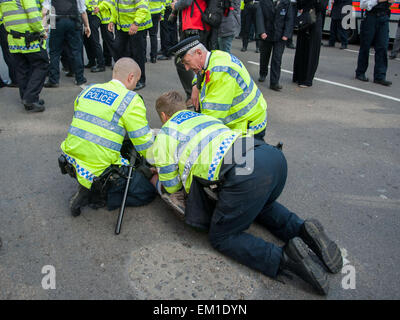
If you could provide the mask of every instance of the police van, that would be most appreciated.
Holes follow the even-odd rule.
[[[352,1],[352,11],[351,15],[353,20],[348,20],[350,28],[347,30],[349,43],[358,43],[359,39],[361,20],[363,16],[363,11],[360,7],[360,1]],[[400,19],[400,0],[396,0],[389,9],[391,9],[391,13],[389,25],[389,36],[391,40],[394,40],[396,33],[398,22]],[[330,22],[331,20],[329,16],[326,16],[323,31],[329,35],[330,29]],[[350,15],[350,12],[347,13]],[[346,15],[346,11],[344,14]]]

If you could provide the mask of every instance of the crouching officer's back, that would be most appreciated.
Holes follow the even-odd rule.
[[[146,157],[153,143],[153,137],[146,118],[146,109],[142,98],[132,90],[141,76],[140,67],[131,58],[122,58],[114,65],[113,80],[107,83],[92,85],[82,91],[76,99],[73,119],[66,139],[61,143],[61,148],[64,153],[60,160],[60,166],[63,173],[68,172],[77,179],[81,187],[71,200],[70,206],[73,215],[79,215],[81,207],[91,203],[98,203],[99,191],[104,191],[105,185],[105,180],[119,180],[111,172],[116,171],[118,176],[126,176],[124,167],[130,163],[120,155],[125,136],[129,137],[135,149],[141,156]],[[151,201],[155,195],[154,188],[144,176],[136,172],[134,178],[141,180],[139,184],[131,183],[132,186],[139,185],[144,195],[141,199],[128,198],[127,205],[143,205]],[[116,209],[115,199],[110,199],[110,192],[115,193],[115,190],[108,190],[107,204],[110,209]],[[120,192],[116,192],[122,199],[123,183],[120,183]],[[136,192],[131,196],[135,197],[140,193]],[[96,182],[101,184],[100,188],[96,186]]]

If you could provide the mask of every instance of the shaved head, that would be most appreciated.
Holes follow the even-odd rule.
[[[115,64],[113,70],[113,79],[117,79],[125,84],[128,79],[129,78],[133,75],[135,80],[137,81],[139,80],[141,76],[141,72],[140,68],[136,62],[132,59],[127,57],[126,57],[119,59]]]

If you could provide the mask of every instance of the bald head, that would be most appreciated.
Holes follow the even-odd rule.
[[[136,86],[137,81],[141,78],[141,72],[140,68],[136,62],[132,58],[125,57],[118,60],[115,64],[113,70],[113,78],[118,80],[125,84],[125,85],[129,90],[133,90]]]

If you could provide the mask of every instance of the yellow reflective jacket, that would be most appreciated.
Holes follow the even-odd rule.
[[[66,155],[67,160],[75,167],[79,183],[90,190],[94,178],[100,176],[106,168],[112,165],[118,165],[127,164],[127,160],[123,159],[119,153],[126,133],[128,134],[136,150],[142,155],[146,157],[153,143],[153,136],[146,118],[146,109],[142,99],[138,94],[125,88],[123,84],[115,79],[107,83],[94,85],[87,88],[76,98],[73,119],[66,139],[61,143],[61,148]]]
[[[203,78],[201,83],[200,98],[200,107],[203,114],[209,115],[218,118],[228,127],[235,130],[239,130],[243,133],[256,134],[265,129],[267,125],[267,104],[261,92],[240,60],[233,55],[222,51],[216,50],[211,52],[207,68],[203,72]],[[197,82],[197,77],[193,80]]]
[[[144,30],[152,27],[152,22],[151,15],[148,3],[148,0],[103,0],[99,7],[102,13],[108,9],[111,13],[110,22],[116,24],[118,30],[121,30],[127,33],[133,23],[138,23],[138,31]]]
[[[226,152],[240,135],[240,133],[232,131],[219,120],[209,116],[185,110],[176,113],[163,125],[155,140],[152,151],[154,156],[155,165],[159,170],[159,177],[160,181],[164,187],[170,194],[180,190],[183,186],[188,194],[194,176],[210,181],[218,181],[223,157]]]
[[[26,53],[39,52],[41,48],[46,49],[46,40],[39,40],[33,41],[28,45],[25,37],[17,37],[10,34],[13,31],[24,35],[26,32],[40,34],[44,34],[44,29],[42,25],[42,15],[36,0],[20,0],[16,1],[6,0],[2,0],[0,3],[0,16],[2,16],[5,28],[8,33],[8,39],[9,49],[11,53]]]

